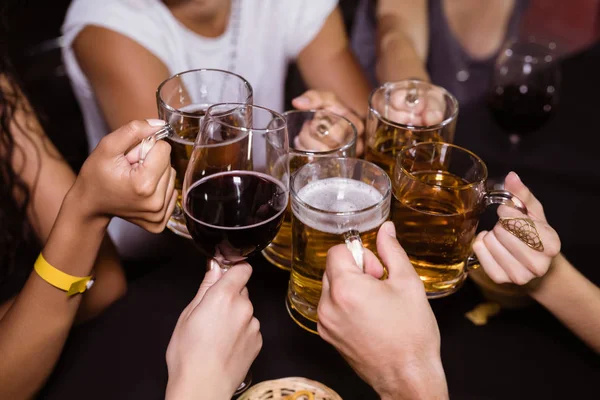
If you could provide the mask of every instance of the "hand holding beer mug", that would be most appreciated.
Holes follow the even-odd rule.
[[[326,110],[318,110],[302,111],[294,110],[283,113],[287,123],[290,146],[289,161],[290,173],[294,173],[297,169],[314,160],[326,157],[352,157],[356,156],[357,132],[355,126],[347,119],[339,115]],[[263,252],[266,259],[273,264],[283,269],[290,270],[292,257],[291,250],[292,243],[291,222],[291,213],[288,207],[285,213],[284,221],[278,235]]]
[[[372,92],[369,101],[369,111],[366,130],[367,140],[366,159],[377,164],[391,174],[394,164],[396,155],[406,146],[421,142],[445,142],[449,143],[453,141],[458,111],[458,102],[452,95],[443,88],[424,81],[416,80],[405,80],[400,82],[386,83]]]
[[[199,69],[179,73],[161,83],[156,92],[159,117],[169,123],[167,128],[143,143],[141,147],[144,151],[154,140],[165,138],[172,145],[171,164],[176,171],[176,188],[180,194],[175,210],[167,226],[170,230],[179,235],[187,238],[191,238],[186,226],[184,215],[181,205],[181,196],[184,176],[192,151],[196,137],[200,130],[202,121],[208,107],[216,103],[233,102],[252,104],[253,94],[250,84],[241,76],[225,71],[213,69]]]
[[[471,265],[477,263],[472,251],[472,245],[479,219],[486,207],[493,204],[500,204],[510,206],[526,215],[527,209],[522,201],[513,194],[504,190],[496,190],[486,191],[487,168],[484,162],[472,152],[448,143],[421,143],[403,149],[398,156],[392,178],[394,194],[391,213],[397,232],[397,237],[424,284],[428,298],[442,297],[453,293],[461,286]]]
[[[289,314],[302,328],[317,334],[317,309],[322,287],[322,280],[325,269],[327,253],[331,247],[345,242],[352,251],[357,265],[362,268],[362,257],[363,247],[377,253],[376,242],[377,229],[389,218],[391,194],[391,183],[386,172],[375,165],[364,160],[345,158],[321,158],[300,168],[292,177],[290,185],[292,216],[292,268],[286,303]]]

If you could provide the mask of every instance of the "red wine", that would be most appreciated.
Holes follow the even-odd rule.
[[[541,127],[550,117],[555,110],[556,104],[556,98],[554,90],[547,90],[546,87],[540,89],[531,86],[521,85],[508,85],[503,87],[498,87],[490,94],[489,105],[491,111],[495,119],[501,128],[507,132],[523,135],[534,131]]]
[[[288,193],[283,183],[268,175],[251,171],[231,171],[210,175],[194,183],[187,192],[184,206],[187,227],[195,243],[204,255],[231,263],[242,260],[264,249],[275,237],[281,225],[288,200]]]

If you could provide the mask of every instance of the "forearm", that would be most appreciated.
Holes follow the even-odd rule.
[[[168,384],[166,389],[165,400],[198,400],[202,399],[221,400],[231,400],[233,393],[227,391],[220,382],[201,383],[202,377],[195,375],[188,378],[177,376],[169,376]]]
[[[550,270],[544,278],[540,280],[536,287],[531,290],[530,295],[553,314],[596,352],[600,353],[600,289],[586,278],[570,264],[563,255],[559,254],[553,261]]]
[[[59,356],[80,304],[82,295],[67,297],[66,293],[52,286],[32,272],[25,285],[6,314],[0,321],[0,398],[20,398],[31,397],[44,383]],[[66,197],[47,242],[42,252],[49,263],[67,274],[78,276],[86,276],[91,274],[94,262],[108,223],[108,218],[89,217],[82,213],[82,202],[70,192]]]
[[[385,34],[379,42],[376,69],[376,73],[378,81],[383,82],[392,82],[410,78],[416,78],[428,81],[430,79],[426,69],[426,62],[420,57],[409,39],[399,32]]]

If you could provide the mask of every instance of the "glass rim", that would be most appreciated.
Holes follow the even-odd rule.
[[[538,50],[545,50],[545,53],[541,55],[529,54],[522,54],[513,50],[510,56],[507,57],[515,58],[520,60],[529,57],[533,60],[542,61],[547,64],[551,64],[557,61],[557,46],[556,42],[549,40],[543,40],[530,36],[531,37],[524,38],[512,37],[506,40],[501,46],[499,51],[499,55],[503,55],[508,50],[512,50],[512,46],[517,45],[529,46]],[[551,60],[546,60],[546,56],[551,56]]]
[[[325,112],[343,120],[350,126],[353,132],[352,139],[348,142],[340,146],[330,150],[320,151],[300,150],[290,147],[289,151],[291,155],[308,156],[326,156],[337,152],[346,150],[357,144],[358,138],[358,131],[355,125],[347,118],[341,115],[328,110],[321,109],[311,109],[309,110],[289,110],[281,114],[285,118],[287,124],[287,116],[291,114],[313,113],[320,112]],[[288,128],[288,136],[289,134],[289,126]]]
[[[481,158],[472,151],[460,146],[451,143],[441,142],[422,142],[403,148],[396,157],[395,164],[395,168],[399,168],[404,174],[412,180],[421,184],[432,187],[438,187],[446,189],[459,190],[469,189],[486,182],[488,176],[488,171],[487,166]],[[418,147],[424,147],[427,146],[441,146],[455,149],[460,152],[465,153],[475,160],[482,168],[482,178],[478,180],[460,185],[452,185],[452,186],[440,184],[425,182],[415,177],[415,175],[411,172],[406,170],[403,166],[401,162],[407,152]]]
[[[454,120],[456,120],[459,110],[459,103],[455,96],[450,93],[449,91],[442,87],[426,81],[418,79],[407,79],[393,82],[387,82],[374,89],[369,96],[368,102],[369,108],[369,112],[375,115],[378,119],[391,126],[408,130],[419,131],[430,131],[444,128]],[[441,91],[451,102],[454,107],[453,113],[448,117],[439,123],[432,125],[423,125],[421,126],[405,124],[393,121],[382,116],[380,112],[373,106],[373,97],[379,92],[404,83],[425,84],[437,89]]]
[[[231,76],[234,76],[240,79],[248,90],[248,95],[246,98],[246,103],[253,98],[253,89],[249,82],[242,76],[233,72],[220,69],[206,68],[200,68],[198,69],[193,69],[180,72],[171,76],[160,83],[156,91],[156,96],[159,107],[162,106],[171,112],[180,114],[186,117],[200,119],[204,117],[196,114],[180,110],[168,104],[162,99],[161,92],[164,86],[170,81],[188,74],[206,72],[211,72],[220,73]]]
[[[272,132],[276,132],[287,129],[287,123],[283,115],[271,109],[261,106],[246,103],[232,102],[225,102],[221,103],[216,103],[211,105],[206,111],[204,117],[229,128],[242,131],[242,132],[267,134]],[[276,119],[280,120],[283,124],[279,127],[275,128],[250,128],[237,126],[221,121],[214,121],[218,117],[230,115],[233,111],[243,107],[250,107],[250,108],[268,112]],[[231,106],[231,109],[225,112],[218,114],[218,116],[210,114],[212,110],[223,106]]]
[[[382,168],[371,162],[357,158],[345,157],[331,157],[327,158],[320,158],[304,165],[296,170],[291,176],[289,185],[290,199],[299,203],[300,206],[309,210],[323,214],[342,217],[356,215],[374,210],[381,207],[392,195],[392,183],[390,177]],[[381,172],[387,183],[387,188],[384,194],[382,192],[382,199],[377,203],[361,209],[352,211],[340,212],[325,210],[312,206],[301,199],[295,189],[294,183],[301,170],[317,163],[320,163],[336,161],[345,161],[350,160],[371,167],[373,167]],[[328,178],[343,178],[340,176],[332,176]],[[359,180],[352,178],[345,178],[346,179]]]

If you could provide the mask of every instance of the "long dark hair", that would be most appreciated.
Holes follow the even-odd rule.
[[[0,285],[4,282],[8,276],[12,274],[16,266],[18,252],[23,244],[29,240],[31,234],[27,218],[27,207],[30,195],[27,185],[12,168],[12,160],[15,149],[15,142],[11,132],[11,125],[17,109],[22,108],[22,98],[19,94],[19,88],[13,68],[10,61],[4,35],[4,39],[0,37],[0,172]]]

